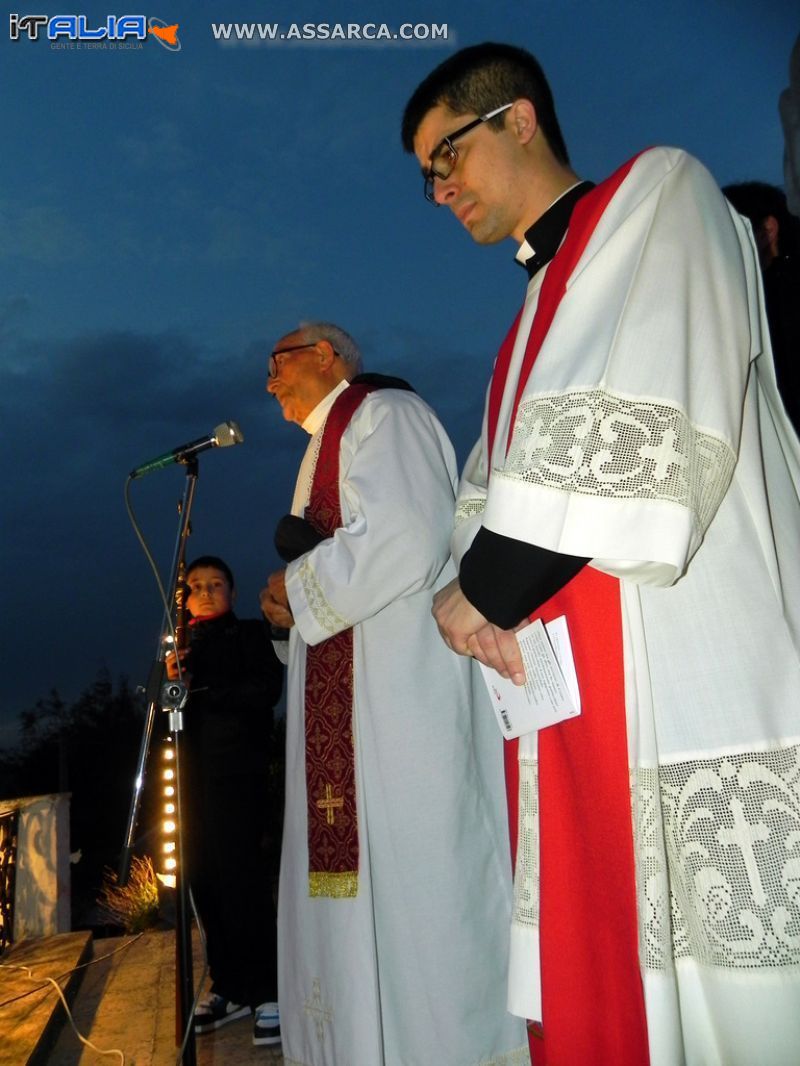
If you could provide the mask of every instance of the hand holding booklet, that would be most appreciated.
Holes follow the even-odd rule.
[[[540,619],[530,624],[516,634],[522,655],[526,677],[525,686],[518,686],[492,669],[480,664],[502,735],[507,739],[512,739],[580,715],[580,697],[566,618],[562,616],[544,625]]]

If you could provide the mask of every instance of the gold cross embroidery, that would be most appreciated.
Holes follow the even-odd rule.
[[[333,825],[335,822],[334,808],[342,809],[344,805],[344,801],[343,797],[333,798],[332,789],[332,785],[328,784],[325,787],[325,798],[316,801],[316,805],[322,810],[326,811],[326,820],[328,825]]]
[[[318,1039],[323,1042],[324,1036],[324,1027],[326,1022],[330,1023],[333,1018],[333,1011],[323,1003],[320,978],[313,978],[312,989],[312,995],[304,1006],[304,1010],[307,1015],[313,1018]]]

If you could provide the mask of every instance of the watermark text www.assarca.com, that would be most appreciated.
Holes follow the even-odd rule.
[[[287,43],[344,44],[432,43],[451,40],[453,36],[447,24],[423,23],[404,23],[396,27],[383,23],[292,23],[288,24],[251,22],[247,23],[211,23],[213,38],[224,45],[250,45]]]

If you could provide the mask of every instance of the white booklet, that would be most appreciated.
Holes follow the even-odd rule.
[[[577,716],[581,714],[580,697],[566,618],[562,616],[545,625],[539,619],[517,633],[526,675],[525,686],[518,686],[495,671],[480,664],[502,735],[507,739],[512,739]]]

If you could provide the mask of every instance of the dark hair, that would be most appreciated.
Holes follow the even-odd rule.
[[[539,125],[554,156],[562,164],[569,164],[567,148],[556,116],[552,93],[541,66],[532,54],[523,49],[503,44],[485,43],[460,50],[436,67],[417,88],[407,103],[402,120],[401,136],[404,149],[411,154],[415,135],[426,114],[437,105],[445,105],[457,115],[471,113],[482,115],[520,98],[527,99],[534,105]],[[505,116],[501,114],[486,123],[496,129],[504,128]]]
[[[186,577],[187,581],[192,571],[201,568],[213,568],[218,570],[224,574],[232,591],[235,587],[233,574],[227,563],[219,557],[210,555],[205,555],[197,558],[190,563],[186,569]]]
[[[779,187],[762,182],[752,181],[727,185],[721,190],[736,210],[749,219],[755,231],[770,215],[778,221],[778,255],[797,255],[800,251],[800,221],[789,212],[786,195]]]

